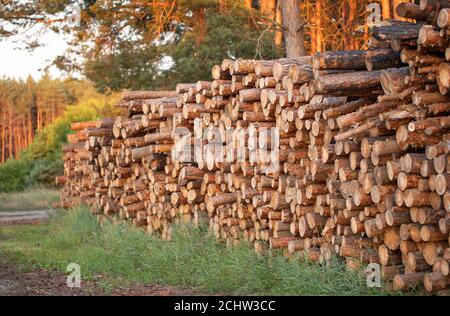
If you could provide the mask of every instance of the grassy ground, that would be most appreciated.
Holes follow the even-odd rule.
[[[40,210],[47,209],[51,208],[51,203],[59,201],[59,192],[55,189],[37,188],[33,188],[22,192],[12,193],[0,193],[0,211],[28,210]]]
[[[257,256],[248,244],[230,249],[218,242],[204,229],[196,229],[182,225],[176,227],[172,242],[166,242],[157,237],[147,235],[143,231],[124,224],[112,224],[108,222],[101,225],[83,207],[69,212],[60,211],[48,224],[37,226],[0,227],[0,256],[24,269],[36,268],[65,270],[68,264],[72,262],[80,264],[83,278],[88,280],[102,275],[103,285],[106,289],[128,283],[165,284],[185,286],[201,291],[240,294],[284,295],[375,295],[384,294],[381,290],[368,288],[363,275],[347,271],[341,263],[335,262],[330,268],[307,262],[300,258],[289,262],[278,253],[267,256]]]

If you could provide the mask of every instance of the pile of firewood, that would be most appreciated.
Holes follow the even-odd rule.
[[[321,52],[313,56],[275,60],[226,60],[212,69],[212,81],[178,85],[176,91],[125,92],[119,106],[128,110],[121,117],[71,125],[76,134],[69,135],[70,144],[64,148],[65,176],[56,179],[64,185],[62,203],[65,208],[81,202],[91,205],[97,214],[116,214],[146,228],[149,233],[160,232],[165,239],[170,239],[172,222],[177,220],[207,223],[215,236],[231,245],[243,240],[253,243],[256,251],[265,252],[268,248],[284,250],[286,256],[299,253],[314,261],[328,262],[334,254],[345,258],[349,269],[376,262],[380,264],[383,278],[393,281],[393,289],[404,289],[423,284],[428,291],[446,290],[450,283],[450,184],[449,134],[450,120],[450,52],[448,39],[450,2],[427,0],[417,4],[403,3],[397,7],[398,15],[418,22],[386,21],[373,29],[369,49],[364,51]]]
[[[63,146],[64,160],[64,176],[60,176],[56,177],[56,184],[65,184],[62,192],[61,207],[68,208],[80,203],[91,205],[95,204],[96,200],[96,191],[106,193],[107,187],[97,174],[98,168],[97,164],[100,147],[109,145],[110,139],[109,135],[112,134],[112,126],[115,120],[107,118],[92,122],[81,122],[72,124],[71,129],[77,133],[68,135],[68,140],[69,144]]]

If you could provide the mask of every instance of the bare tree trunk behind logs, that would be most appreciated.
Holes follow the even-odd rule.
[[[321,5],[321,0],[317,0],[315,6],[316,11],[315,14],[316,34],[315,38],[316,44],[316,52],[319,52],[323,50],[322,47],[323,36],[322,35],[322,25],[321,21],[322,15],[321,9],[322,3]]]
[[[358,49],[358,43],[357,39],[354,35],[354,26],[355,28],[354,22],[357,15],[357,4],[356,0],[350,0],[349,3],[349,14],[348,23],[349,29],[348,31],[350,38],[348,45],[350,50],[354,50]]]
[[[300,1],[296,0],[286,0],[282,1],[281,5],[283,24],[283,31],[285,40],[286,52],[286,57],[289,58],[303,56],[306,54],[304,44],[304,39],[303,22],[301,21],[300,10]]]
[[[282,24],[281,19],[281,10],[280,5],[282,1],[272,0],[260,0],[260,12],[263,17],[268,20],[268,24],[272,25],[276,23],[275,30],[274,42],[277,48],[281,48],[282,42],[282,33],[279,29],[280,25]]]
[[[382,15],[383,19],[390,19],[390,1],[388,0],[383,0],[381,1],[382,9]]]
[[[261,14],[270,19],[273,20],[275,19],[275,12],[276,4],[276,0],[260,0],[260,10]]]
[[[1,157],[1,162],[4,162],[6,157],[6,106],[2,105],[3,118],[2,123],[3,121],[2,128],[2,133],[1,140],[2,138]]]
[[[13,148],[12,144],[13,138],[12,125],[13,127],[12,116],[12,107],[10,102],[8,103],[9,121],[9,129],[8,127],[9,135],[9,144],[8,142],[9,157],[13,157]]]
[[[278,0],[276,6],[276,15],[275,19],[277,24],[277,28],[281,28],[280,27],[282,24],[282,17],[281,6],[282,0]],[[281,48],[282,44],[283,36],[281,29],[278,29],[275,35],[275,44],[277,48]]]

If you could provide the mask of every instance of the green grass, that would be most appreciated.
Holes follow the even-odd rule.
[[[113,224],[109,222],[100,225],[86,209],[80,208],[70,212],[59,211],[49,224],[38,226],[0,227],[0,256],[23,269],[54,269],[65,271],[67,265],[72,262],[80,264],[83,279],[90,280],[101,273],[104,287],[110,289],[117,285],[133,283],[144,284],[166,284],[190,287],[196,290],[212,293],[279,295],[376,295],[385,294],[379,289],[371,289],[366,286],[365,279],[361,274],[347,271],[342,263],[335,261],[331,267],[325,267],[299,258],[289,262],[278,252],[264,257],[256,255],[250,246],[245,244],[232,248],[228,248],[208,234],[205,228],[199,229],[184,225],[176,225],[172,242],[163,241],[158,237],[147,235],[141,230],[126,224]]]
[[[8,193],[0,193],[0,211],[30,210],[36,210],[51,209],[51,203],[59,201],[59,193],[56,189],[38,188],[32,188],[22,192]]]

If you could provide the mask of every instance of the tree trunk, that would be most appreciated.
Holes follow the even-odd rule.
[[[13,155],[13,148],[12,144],[13,140],[12,123],[12,112],[11,103],[8,104],[9,118],[9,125],[8,129],[9,135],[8,149],[9,151],[9,157],[10,159]]]
[[[321,0],[317,0],[315,6],[315,27],[316,33],[315,31],[316,52],[319,52],[323,50],[322,45],[323,40],[322,31],[322,27],[321,18],[322,14],[321,11],[321,7],[322,5]]]
[[[282,2],[281,7],[283,23],[283,29],[285,41],[286,51],[286,57],[290,58],[302,56],[306,55],[304,44],[304,36],[303,23],[300,14],[300,2],[297,0],[286,0]]]
[[[354,35],[353,37],[354,26],[354,22],[355,18],[357,15],[357,5],[356,0],[350,0],[349,3],[349,14],[348,23],[349,27],[347,31],[350,38],[350,42],[349,49],[354,50],[359,49],[357,39]]]
[[[382,15],[383,19],[390,19],[390,0],[383,0],[381,1],[382,9]]]
[[[27,136],[27,144],[30,144],[32,140],[33,134],[33,117],[30,112],[30,114],[28,118]]]
[[[55,103],[53,101],[52,106],[52,118],[51,122],[52,124],[55,120],[57,114],[56,111]]]
[[[37,98],[35,94],[33,94],[32,107],[31,105],[30,114],[30,124],[29,137],[28,142],[31,143],[33,139],[33,138],[36,133],[38,126]]]
[[[193,10],[193,20],[192,20],[194,24],[193,29],[194,29],[195,39],[196,45],[200,45],[204,40],[206,36],[207,32],[206,15],[206,9],[204,8],[199,8],[195,10]]]
[[[27,128],[26,115],[23,115],[22,118],[21,134],[20,136],[21,142],[20,140],[21,144],[20,150],[26,148],[27,146]]]
[[[36,117],[36,130],[39,131],[41,130],[42,122],[42,112],[41,108],[38,103],[37,105],[37,109],[36,112],[37,110]]]
[[[19,127],[15,128],[14,129],[14,158],[17,159],[19,158],[18,154],[20,150],[20,141],[21,131]]]
[[[283,32],[279,29],[282,25],[282,18],[281,5],[282,1],[280,0],[277,1],[276,10],[276,16],[275,18],[277,26],[277,30],[275,34],[275,44],[278,49],[282,48]]]
[[[275,12],[276,4],[276,0],[261,0],[260,3],[260,11],[262,15],[272,20],[276,19],[275,18]]]
[[[5,106],[2,106],[3,117],[2,122],[2,154],[1,159],[2,157],[2,162],[6,161],[5,160],[6,152],[5,154],[6,136],[6,113]]]

